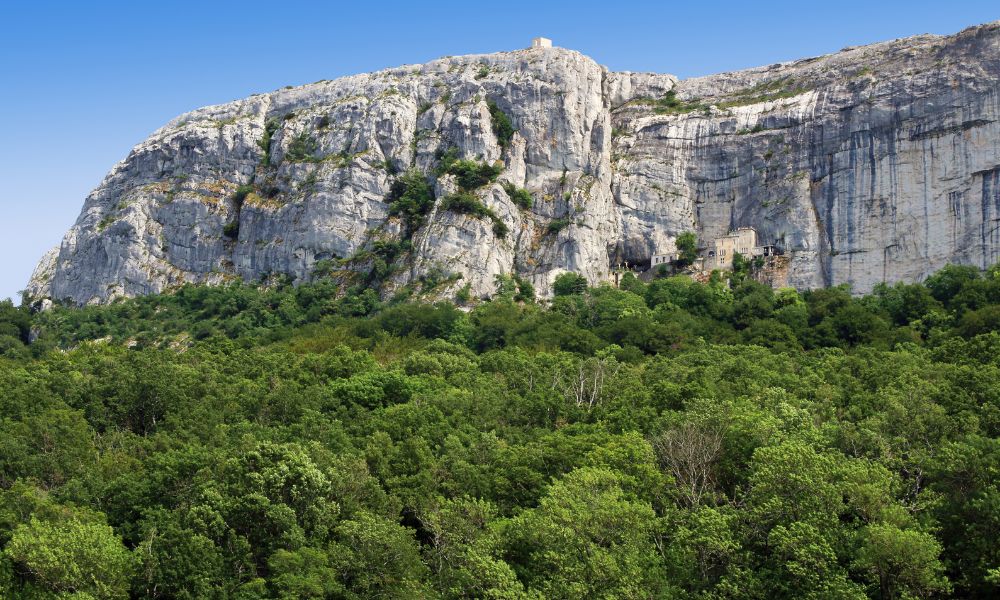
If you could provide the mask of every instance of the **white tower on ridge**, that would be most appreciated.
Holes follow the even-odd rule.
[[[531,44],[531,48],[552,48],[552,40],[544,37],[537,37],[532,39]]]

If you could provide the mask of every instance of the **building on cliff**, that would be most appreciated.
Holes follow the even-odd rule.
[[[727,270],[731,269],[734,256],[737,252],[747,258],[780,256],[784,253],[782,248],[776,245],[761,245],[755,227],[740,227],[722,236],[714,239],[708,247],[702,249],[701,256],[695,259],[688,270],[699,272],[708,272],[715,269]],[[635,264],[634,268],[641,271],[648,269],[654,271],[662,266],[675,265],[681,256],[676,251],[671,253],[656,254],[651,257],[648,265],[642,264]]]
[[[677,261],[679,257],[678,253],[674,253],[664,254],[660,254],[652,256],[650,262],[650,267],[654,269],[661,265],[666,265],[671,264]]]
[[[757,231],[751,227],[740,227],[724,236],[714,239],[713,247],[709,252],[708,257],[714,259],[710,261],[711,268],[722,269],[728,269],[732,267],[733,255],[737,253],[749,257],[757,247]]]
[[[732,269],[732,262],[736,252],[746,257],[769,257],[783,254],[783,249],[776,245],[759,245],[757,231],[752,227],[740,227],[724,236],[715,239],[712,248],[707,251],[705,255],[707,269]]]

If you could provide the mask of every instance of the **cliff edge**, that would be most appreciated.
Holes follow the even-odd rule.
[[[215,283],[285,274],[299,281],[330,274],[350,282],[377,277],[386,295],[408,288],[445,296],[465,287],[475,296],[494,294],[497,275],[517,274],[545,294],[557,274],[576,270],[593,283],[605,280],[611,266],[673,251],[678,234],[693,230],[705,241],[742,226],[755,227],[762,243],[780,246],[788,257],[788,283],[801,289],[847,283],[859,294],[882,282],[919,280],[950,261],[987,267],[1000,257],[1000,21],[947,36],[927,35],[843,50],[837,54],[681,81],[669,75],[609,71],[578,52],[554,47],[455,57],[275,91],[181,115],[134,148],[86,199],[82,212],[59,246],[42,260],[28,286],[29,294],[84,304],[162,291],[187,282]],[[406,187],[407,174],[420,173],[429,194]]]

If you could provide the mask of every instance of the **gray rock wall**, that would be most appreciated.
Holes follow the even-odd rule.
[[[80,216],[57,250],[44,257],[29,285],[30,294],[85,303],[160,291],[185,282],[218,283],[237,277],[253,280],[278,272],[308,281],[319,261],[329,259],[343,269],[367,270],[369,262],[346,260],[380,240],[400,240],[405,230],[384,199],[398,171],[414,167],[432,176],[440,151],[453,147],[465,158],[504,165],[500,179],[528,189],[535,200],[530,211],[514,206],[498,181],[476,193],[510,231],[501,239],[490,221],[441,209],[439,197],[455,188],[449,176],[436,180],[439,201],[384,288],[387,295],[430,274],[452,279],[434,293],[446,295],[469,283],[474,295],[492,295],[497,274],[519,273],[545,294],[558,273],[577,270],[594,283],[605,280],[609,265],[670,251],[679,232],[695,230],[704,241],[738,226],[755,226],[766,243],[778,243],[791,253],[788,283],[802,288],[848,283],[859,293],[882,281],[918,280],[950,261],[986,267],[1000,258],[1000,22],[946,37],[920,36],[757,69],[680,81],[668,75],[609,72],[578,52],[555,48],[458,57],[282,90],[192,112],[172,121],[134,149],[87,198]],[[494,136],[487,101],[496,102],[518,129],[506,150]],[[240,207],[233,199],[238,186],[255,185]],[[263,143],[269,121],[277,123],[268,154]]]

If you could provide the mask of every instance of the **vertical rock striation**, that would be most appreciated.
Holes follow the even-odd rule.
[[[276,273],[307,281],[317,270],[370,271],[380,244],[403,242],[384,271],[383,293],[443,280],[433,293],[444,296],[467,284],[476,296],[494,293],[497,275],[517,273],[544,292],[561,271],[578,271],[595,284],[605,278],[610,265],[673,250],[677,234],[694,229],[704,241],[739,226],[755,226],[764,242],[782,245],[790,255],[789,283],[801,288],[848,283],[860,293],[883,281],[917,280],[951,261],[986,267],[1000,257],[1000,22],[971,28],[953,36],[920,36],[762,68],[679,81],[668,75],[609,72],[578,52],[551,47],[446,59],[282,90],[192,112],[173,120],[134,149],[87,198],[80,216],[57,250],[44,257],[28,285],[31,295],[87,303],[156,292],[187,282],[219,283],[237,277],[254,280]],[[497,180],[472,190],[492,218],[449,210],[441,200],[457,186],[440,168],[445,154],[503,168]],[[414,232],[389,211],[392,182],[405,169],[418,169],[436,186],[437,202]],[[497,139],[491,103],[517,128],[511,140]],[[530,209],[514,204],[503,183],[528,190],[534,199]]]

